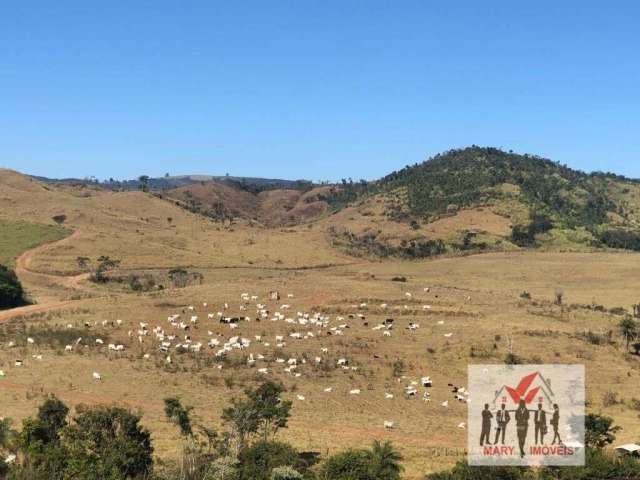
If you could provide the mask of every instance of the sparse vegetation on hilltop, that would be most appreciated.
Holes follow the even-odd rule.
[[[550,244],[640,250],[640,209],[634,202],[634,194],[639,188],[638,181],[607,173],[585,173],[534,155],[523,155],[492,148],[472,147],[441,153],[426,161],[392,173],[375,182],[343,182],[332,203],[340,207],[372,196],[383,197],[387,207],[386,218],[409,225],[415,230],[419,230],[421,224],[452,216],[464,209],[487,207],[509,217],[512,225],[511,235],[503,238],[517,246],[530,248]],[[453,241],[448,250],[462,250]]]

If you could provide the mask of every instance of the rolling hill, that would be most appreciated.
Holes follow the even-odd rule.
[[[325,193],[333,187],[313,187],[309,184],[303,188],[275,188],[236,182],[205,181],[157,193],[161,197],[174,201],[190,211],[220,221],[240,219],[268,227],[290,226],[316,220],[329,211],[329,205],[324,199]]]
[[[612,175],[579,173],[540,159],[475,147],[447,153],[374,182],[302,188],[250,188],[208,180],[165,190],[112,190],[96,184],[44,183],[14,171],[0,170],[0,228],[9,225],[0,244],[13,247],[0,256],[11,262],[34,304],[0,312],[0,355],[3,413],[17,425],[48,395],[55,394],[69,405],[114,403],[143,412],[143,424],[152,431],[156,457],[167,464],[178,461],[183,443],[178,431],[165,417],[163,398],[178,395],[206,424],[223,433],[222,409],[264,378],[257,368],[268,368],[268,377],[283,383],[294,406],[292,421],[277,437],[303,451],[320,452],[322,459],[340,450],[369,446],[372,439],[391,440],[403,455],[406,479],[415,480],[462,460],[467,434],[459,425],[467,419],[467,405],[456,401],[448,385],[466,385],[468,364],[503,364],[511,353],[524,363],[585,363],[589,411],[606,414],[622,427],[617,443],[637,441],[640,430],[637,402],[640,357],[627,348],[619,324],[638,302],[640,255],[608,249],[600,238],[608,230],[636,235],[637,182]],[[258,302],[290,318],[327,316],[327,328],[282,320],[257,320]],[[253,340],[250,347],[219,359],[208,343],[214,336],[222,344],[235,335]],[[166,320],[176,314],[188,322],[193,312],[201,318],[189,333],[191,343],[203,345],[200,352],[179,349],[186,332]],[[430,402],[405,397],[405,388],[427,374],[434,380]],[[104,283],[91,282],[89,274],[102,255],[120,261]],[[142,322],[175,338],[168,353],[162,352],[156,336],[135,336]],[[165,282],[176,266],[200,274],[200,281],[182,285]],[[218,201],[230,215],[220,219],[194,206],[210,207]],[[216,314],[251,318],[233,328],[218,321]],[[396,320],[390,336],[376,327],[391,316]],[[299,209],[318,204],[323,210],[303,216]],[[456,456],[424,454],[437,449],[460,452]],[[541,185],[550,192],[540,197],[529,182]],[[106,347],[111,342],[123,345],[124,350],[115,352]],[[282,301],[269,299],[272,290],[282,292]],[[352,369],[339,367],[340,358],[348,358]],[[298,367],[292,371],[286,359],[297,359]],[[137,288],[148,279],[155,282],[151,288]],[[84,345],[65,350],[80,337]],[[79,266],[81,257],[88,257],[89,268]],[[384,429],[384,421],[394,421],[394,430]],[[531,233],[533,243],[518,246]],[[563,304],[557,305],[556,292],[562,292]],[[247,292],[258,300],[244,303]],[[260,358],[254,366],[247,357]]]
[[[507,251],[523,248],[586,251],[601,248],[640,250],[640,181],[609,173],[585,173],[537,156],[503,151],[495,148],[472,147],[441,153],[424,162],[406,167],[373,182],[343,182],[333,185],[314,186],[311,182],[260,178],[194,175],[149,179],[146,186],[159,198],[194,213],[219,222],[239,222],[257,227],[278,228],[314,223],[326,232],[331,244],[352,255],[361,256],[420,258],[443,254],[485,251]],[[57,181],[56,186],[73,185],[93,189],[138,189],[142,184],[137,180],[104,184]]]
[[[452,251],[522,248],[569,249],[618,248],[636,250],[640,248],[640,182],[610,173],[585,173],[539,157],[474,146],[437,155],[423,163],[412,165],[372,183],[343,183],[338,199],[350,206],[359,205],[373,218],[378,217],[378,223],[392,221],[406,226],[395,228],[400,234],[390,239],[389,233],[393,228],[380,228],[372,222],[362,221],[352,229],[339,235],[342,241],[354,248],[383,255],[424,256]],[[392,240],[410,245],[400,248]],[[442,239],[445,245],[432,244],[437,239]]]

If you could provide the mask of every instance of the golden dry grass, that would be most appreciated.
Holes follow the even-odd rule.
[[[13,200],[1,207],[4,217],[21,215],[44,224],[62,210],[69,216],[68,225],[78,232],[72,240],[39,249],[29,267],[50,274],[75,274],[75,256],[105,254],[122,259],[123,270],[192,266],[204,275],[203,285],[143,294],[79,284],[80,291],[68,288],[53,277],[24,277],[27,285],[43,303],[55,301],[50,312],[6,321],[7,335],[16,337],[17,348],[0,345],[0,367],[7,375],[0,379],[2,414],[19,420],[32,413],[44,394],[55,393],[69,403],[117,402],[141,410],[152,433],[158,457],[176,457],[179,439],[176,430],[163,419],[162,398],[178,394],[202,420],[220,427],[220,412],[229,399],[257,381],[256,368],[226,364],[219,371],[208,348],[198,356],[173,354],[170,370],[149,336],[142,345],[127,333],[143,322],[172,331],[166,317],[195,305],[200,317],[198,329],[191,332],[193,340],[207,343],[209,329],[222,337],[263,335],[270,347],[254,343],[248,351],[233,354],[263,353],[268,359],[321,355],[328,368],[315,368],[312,361],[299,368],[299,379],[283,372],[284,365],[270,362],[271,376],[285,382],[294,405],[290,427],[279,435],[297,447],[329,453],[343,448],[367,445],[375,438],[392,440],[405,457],[406,477],[414,480],[425,473],[450,466],[461,457],[428,455],[429,447],[464,449],[467,433],[456,426],[466,418],[466,405],[455,402],[446,383],[465,385],[468,363],[502,363],[507,352],[505,332],[512,334],[514,352],[529,362],[586,364],[589,409],[610,415],[625,429],[618,435],[620,441],[637,441],[640,434],[639,414],[629,406],[631,398],[639,396],[640,359],[622,351],[617,327],[620,317],[577,307],[560,309],[550,303],[557,288],[563,289],[566,303],[629,307],[638,301],[640,256],[635,254],[511,252],[411,262],[354,260],[330,248],[326,236],[327,225],[351,218],[347,210],[317,223],[292,229],[259,229],[239,224],[227,228],[190,214],[166,202],[141,193],[110,193],[94,191],[86,198],[71,188],[44,188],[19,176],[0,176],[0,196]],[[269,305],[272,311],[289,302],[292,311],[325,312],[336,326],[336,316],[361,311],[353,306],[367,301],[367,326],[359,319],[348,320],[344,336],[327,336],[325,331],[307,340],[289,339],[281,352],[274,347],[276,335],[317,330],[280,321],[242,322],[236,331],[207,318],[205,313],[219,311],[224,301],[230,304],[229,314],[239,314],[240,293],[256,293],[262,302],[272,288],[295,296]],[[14,331],[22,324],[63,328],[69,323],[81,328],[85,320],[91,324],[90,331],[126,344],[125,353],[110,353],[105,346],[88,345],[69,354],[45,344],[27,345],[25,336]],[[403,398],[403,386],[427,374],[434,380],[431,403]],[[600,333],[611,331],[615,345],[594,345],[583,338],[585,330]],[[370,328],[389,315],[398,323],[390,338]],[[392,363],[398,358],[405,362],[407,379],[392,379]],[[337,357],[350,357],[357,372],[334,368]],[[603,395],[615,390],[624,403],[604,407]],[[123,319],[121,328],[102,327],[101,320]],[[389,433],[383,429],[383,420],[395,420],[397,428]],[[421,325],[414,334],[403,328],[411,321]],[[518,298],[524,289],[532,294],[535,303]],[[102,382],[92,381],[92,371],[101,372]],[[359,397],[347,394],[352,387],[363,390]],[[390,281],[393,276],[406,276],[407,283]],[[26,360],[23,367],[12,366],[16,357]],[[322,392],[327,385],[335,387],[331,395]],[[387,391],[395,394],[393,401],[383,398]],[[233,387],[226,386],[224,378],[232,378]],[[45,206],[37,210],[33,198]],[[447,398],[449,409],[439,406]],[[388,312],[378,306],[388,302]],[[42,361],[31,357],[41,352]]]

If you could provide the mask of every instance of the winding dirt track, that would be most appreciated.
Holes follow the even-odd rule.
[[[30,269],[29,265],[34,256],[54,246],[65,244],[76,239],[80,236],[80,232],[76,230],[73,234],[55,242],[46,243],[26,251],[16,258],[15,267],[15,271],[24,285],[24,277],[37,277],[50,283],[58,284],[63,287],[76,290],[82,288],[80,283],[89,278],[89,273],[67,276],[38,272]],[[0,311],[0,322],[22,315],[43,312],[68,306],[78,300],[63,300],[65,301],[50,302],[31,305]]]

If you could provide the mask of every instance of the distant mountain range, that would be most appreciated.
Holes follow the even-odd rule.
[[[181,187],[203,182],[233,183],[250,185],[262,188],[293,188],[301,184],[311,184],[311,182],[304,180],[293,180],[252,177],[201,175],[181,175],[177,176],[148,177],[147,184],[150,189],[169,189]],[[40,182],[51,183],[90,184],[98,184],[107,188],[128,189],[139,189],[141,185],[140,179],[98,181],[94,178],[63,178],[59,179],[37,176],[30,176]]]

